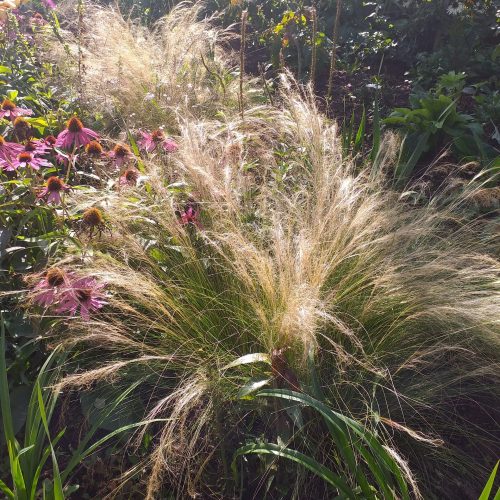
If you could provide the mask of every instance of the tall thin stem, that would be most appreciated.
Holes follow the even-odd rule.
[[[328,84],[327,95],[328,100],[331,96],[332,89],[333,83],[333,77],[335,69],[336,61],[337,44],[338,40],[339,23],[341,14],[342,4],[342,0],[337,0],[337,4],[335,20],[334,24],[333,37],[333,44],[330,62],[330,68]]]
[[[241,34],[240,57],[240,76],[239,86],[240,108],[241,118],[244,119],[244,108],[243,85],[244,74],[245,62],[245,57],[246,35],[246,27],[248,11],[243,9],[241,16]]]
[[[83,95],[83,74],[84,70],[83,59],[83,52],[82,48],[83,40],[83,23],[84,7],[83,0],[78,0],[77,12],[78,14],[78,30],[77,34],[78,48],[78,92],[80,101],[82,101]]]
[[[311,9],[312,26],[311,55],[310,80],[311,86],[314,88],[316,69],[317,53],[316,39],[317,35],[317,12],[314,6]]]

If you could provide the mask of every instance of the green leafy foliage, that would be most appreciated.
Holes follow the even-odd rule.
[[[342,458],[343,468],[340,476],[320,463],[315,459],[289,447],[270,443],[260,443],[248,444],[236,450],[233,463],[233,473],[237,471],[236,460],[239,456],[251,453],[264,454],[272,454],[295,461],[326,481],[337,489],[342,498],[377,498],[379,493],[385,498],[398,498],[409,499],[408,487],[403,473],[395,459],[383,446],[378,437],[358,422],[346,416],[334,411],[326,405],[313,397],[295,391],[279,389],[260,390],[255,396],[276,398],[286,401],[293,401],[312,408],[322,416],[328,429],[336,450]],[[373,477],[375,482],[371,485],[369,477]],[[364,468],[360,462],[364,462]]]

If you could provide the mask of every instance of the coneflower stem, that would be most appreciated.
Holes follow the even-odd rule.
[[[220,75],[214,71],[210,70],[210,69],[206,63],[202,53],[200,53],[201,60],[203,65],[208,73],[210,75],[216,78],[219,82],[222,88],[223,92],[223,100],[225,100],[226,94],[226,89],[223,78]]]
[[[333,41],[332,51],[330,61],[330,69],[328,83],[327,95],[327,99],[331,98],[332,87],[333,83],[333,75],[335,70],[338,35],[342,4],[342,0],[337,0],[337,4],[336,13],[334,24],[333,37],[332,41]]]
[[[79,99],[82,100],[83,94],[83,53],[82,49],[83,27],[83,17],[84,9],[83,0],[78,0],[77,12],[78,14],[78,89]]]
[[[246,26],[248,11],[243,9],[241,16],[241,34],[240,57],[240,80],[239,82],[240,86],[239,90],[240,98],[240,110],[242,121],[244,117],[244,109],[243,86],[243,82],[245,62],[245,56],[246,34]]]
[[[314,86],[316,69],[317,47],[316,48],[317,26],[317,12],[315,7],[311,8],[312,25],[311,56],[310,79],[310,83],[312,88],[314,89]]]

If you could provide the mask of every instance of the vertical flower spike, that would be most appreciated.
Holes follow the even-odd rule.
[[[90,129],[84,127],[81,121],[74,115],[67,123],[67,128],[58,134],[55,146],[61,148],[68,150],[74,147],[84,146],[93,140],[98,139],[98,134]]]
[[[29,116],[33,114],[33,110],[25,108],[17,107],[15,103],[8,99],[4,99],[0,105],[0,118],[4,118],[13,121],[18,117],[23,116]]]
[[[43,190],[39,193],[38,198],[41,199],[45,199],[48,204],[59,205],[61,204],[61,192],[64,192],[70,190],[70,187],[63,182],[58,176],[54,176],[49,177]]]

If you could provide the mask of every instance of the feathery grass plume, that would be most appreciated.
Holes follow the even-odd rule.
[[[164,125],[168,129],[175,126],[177,113],[183,114],[187,112],[199,116],[211,116],[227,106],[234,108],[238,101],[238,81],[230,71],[229,59],[221,47],[236,36],[229,31],[219,30],[213,26],[213,18],[202,18],[202,3],[180,2],[150,30],[133,19],[124,19],[119,11],[110,7],[102,7],[92,3],[85,7],[85,36],[80,47],[72,33],[75,29],[71,5],[67,3],[60,7],[63,38],[70,48],[73,59],[69,59],[64,49],[56,39],[50,40],[45,57],[61,68],[67,82],[72,80],[74,88],[78,88],[78,77],[73,64],[77,59],[79,46],[85,59],[84,85],[89,106],[93,109],[99,109],[111,120],[110,127],[120,125],[125,121],[131,128],[154,129]],[[202,58],[213,72],[222,75],[226,92],[226,100],[219,94],[220,81],[213,78],[202,63]]]
[[[95,242],[94,257],[74,264],[107,285],[111,295],[100,315],[88,323],[72,320],[58,341],[87,348],[79,364],[87,369],[70,375],[63,385],[83,386],[110,377],[124,381],[144,378],[141,394],[148,394],[148,419],[163,415],[169,420],[157,431],[156,448],[149,458],[148,497],[152,499],[166,477],[181,495],[203,491],[224,496],[217,486],[226,462],[224,435],[240,445],[248,434],[256,431],[244,420],[248,405],[235,399],[243,380],[257,370],[243,365],[231,374],[221,368],[247,353],[283,353],[286,368],[305,390],[312,386],[311,362],[325,402],[376,431],[409,476],[412,469],[418,479],[437,470],[452,482],[459,469],[462,476],[477,474],[470,463],[488,463],[495,437],[489,426],[498,407],[500,269],[497,261],[486,255],[471,225],[462,224],[453,203],[438,213],[432,205],[410,207],[365,172],[360,172],[342,155],[337,130],[316,108],[311,92],[303,99],[289,76],[282,77],[281,109],[262,106],[246,109],[244,121],[235,114],[224,121],[186,117],[179,121],[180,146],[174,162],[157,159],[148,164],[149,190],[135,190],[131,199],[120,192],[81,191],[73,193],[71,204],[78,209],[105,204],[107,222],[114,230]],[[325,438],[327,431],[319,424],[311,424],[307,435],[312,452],[351,480],[354,472],[335,463],[336,452]],[[181,203],[182,185],[199,203],[202,228],[180,224],[175,208]],[[280,164],[272,151],[280,151],[279,161],[287,161],[288,175],[284,180],[277,175]],[[439,486],[429,481],[418,486],[439,493]],[[227,152],[239,143],[236,161]],[[224,412],[224,424],[218,423],[217,412]]]

